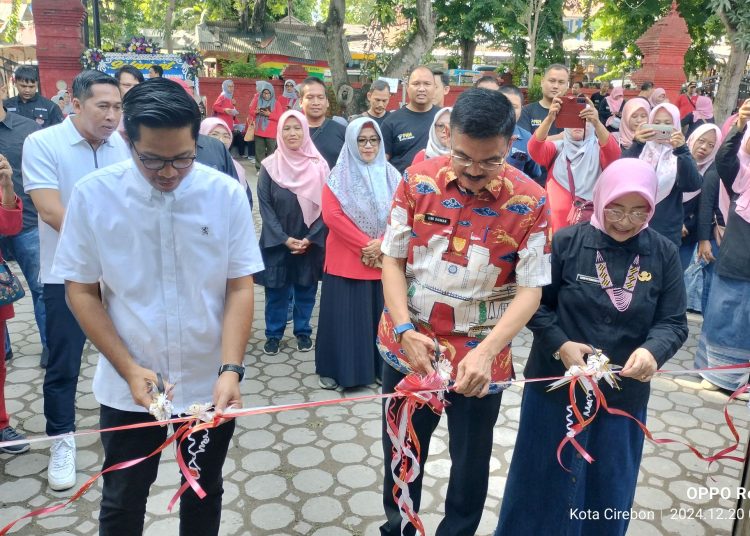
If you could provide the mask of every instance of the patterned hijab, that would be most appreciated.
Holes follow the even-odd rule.
[[[256,89],[258,96],[257,109],[269,108],[272,112],[276,102],[274,86],[267,81],[256,81]],[[266,130],[269,123],[269,117],[261,114],[257,114],[255,121],[258,126],[261,130]],[[262,94],[266,89],[271,93],[271,98],[267,100],[263,98]]]
[[[281,187],[289,190],[296,195],[303,214],[304,223],[309,227],[317,220],[321,213],[322,188],[330,171],[328,165],[314,145],[311,139],[307,120],[303,114],[297,111],[289,110],[281,116],[277,133],[277,150],[261,162],[263,167],[267,170],[272,180]],[[282,137],[283,129],[286,122],[290,117],[294,117],[301,123],[303,132],[303,141],[301,147],[295,150],[289,149]]]
[[[364,162],[360,155],[357,140],[364,127],[372,127],[382,141],[382,133],[377,123],[368,117],[360,117],[351,122],[346,129],[345,144],[329,177],[327,184],[340,203],[344,212],[360,230],[372,238],[379,238],[384,234],[393,196],[401,177],[398,171],[386,160],[384,144],[380,142],[377,157],[370,163]]]

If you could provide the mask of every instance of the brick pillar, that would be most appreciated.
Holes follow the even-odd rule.
[[[36,51],[40,75],[40,91],[43,96],[49,98],[57,92],[56,84],[57,80],[64,80],[71,88],[73,78],[81,71],[80,56],[84,48],[83,43],[83,23],[85,15],[85,11],[81,0],[32,0],[32,7],[34,15],[36,38]]]
[[[673,1],[672,8],[669,14],[660,19],[635,42],[643,53],[642,68],[631,75],[631,79],[639,85],[646,81],[652,81],[656,87],[661,87],[665,89],[668,99],[674,104],[677,100],[682,85],[686,80],[684,69],[684,56],[689,48],[692,41],[689,35],[687,24],[677,11],[677,4]]]

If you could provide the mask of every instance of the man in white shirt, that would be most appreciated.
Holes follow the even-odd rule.
[[[100,405],[100,427],[105,428],[155,420],[147,411],[162,377],[172,401],[174,415],[184,414],[193,403],[213,405],[220,416],[227,406],[242,406],[239,383],[244,374],[243,359],[252,324],[253,298],[253,274],[264,269],[245,195],[238,182],[211,168],[195,162],[200,113],[197,105],[178,84],[164,78],[131,88],[124,100],[124,119],[133,158],[89,175],[77,184],[72,194],[52,273],[64,279],[69,302],[85,333],[101,353],[93,382],[93,391]],[[218,535],[223,487],[222,468],[236,423],[232,420],[191,436],[200,449],[186,441],[181,448],[188,466],[198,471],[198,481],[207,495],[201,501],[190,486],[180,499],[180,534]],[[100,536],[142,534],[148,489],[157,477],[159,459],[157,455],[127,469],[105,474],[99,519]],[[157,426],[102,434],[105,467],[149,454],[167,439],[167,428]]]
[[[46,316],[45,324],[49,357],[43,385],[46,432],[49,436],[58,436],[75,431],[75,398],[83,348],[86,338],[66,304],[63,278],[52,276],[51,268],[65,212],[73,187],[78,180],[95,169],[119,162],[130,157],[127,148],[120,136],[113,135],[119,122],[122,108],[119,86],[114,78],[98,71],[88,70],[79,74],[73,81],[73,104],[75,115],[70,116],[61,123],[31,134],[24,143],[22,165],[24,189],[30,196],[39,214],[40,272]],[[72,437],[61,437],[53,442],[48,468],[48,480],[51,490],[63,490],[71,487],[76,483],[75,443]]]

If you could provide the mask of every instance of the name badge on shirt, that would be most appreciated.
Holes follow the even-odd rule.
[[[584,274],[577,274],[576,280],[579,281],[587,283],[595,284],[599,285],[599,281],[597,277],[582,275]]]
[[[430,223],[436,223],[444,225],[450,225],[450,219],[431,214],[425,214],[424,221]]]

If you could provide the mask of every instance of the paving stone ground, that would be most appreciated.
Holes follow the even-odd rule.
[[[381,498],[382,453],[380,441],[380,403],[362,402],[242,418],[238,423],[225,467],[224,507],[220,535],[267,536],[377,536],[382,517]],[[710,487],[735,490],[740,484],[742,465],[721,461],[710,468],[681,445],[654,445],[646,441],[633,513],[648,519],[632,521],[628,535],[716,536],[730,534],[735,499],[695,497],[699,490]],[[378,392],[375,385],[344,392],[324,391],[318,387],[313,354],[297,352],[291,332],[286,334],[280,355],[271,357],[262,355],[263,291],[256,286],[254,333],[246,354],[247,373],[242,386],[244,407],[344,398]],[[686,438],[703,452],[715,451],[733,441],[722,416],[727,396],[702,390],[697,375],[683,374],[653,380],[647,426],[659,437]],[[78,480],[75,489],[60,493],[49,490],[46,483],[47,445],[38,445],[19,457],[0,453],[0,526],[32,509],[56,504],[68,497],[102,466],[102,450],[96,435],[78,439]],[[15,356],[9,367],[5,393],[13,424],[30,436],[43,435],[42,392],[43,371],[38,367],[40,345],[29,297],[16,303],[16,318],[8,323]],[[517,429],[522,388],[515,386],[504,392],[501,414],[496,425],[489,492],[477,536],[491,536],[496,523]],[[77,503],[55,514],[23,521],[10,534],[23,535],[97,535],[97,517],[102,488],[95,484]],[[433,534],[442,514],[450,467],[447,432],[444,417],[430,445],[421,514],[428,534]],[[149,499],[145,535],[166,536],[178,534],[177,513],[167,514],[166,507],[179,484],[178,472],[172,451],[163,454],[159,475]],[[79,431],[98,426],[98,406],[90,391],[97,356],[87,344],[78,388],[77,419]],[[690,318],[690,338],[667,367],[678,370],[690,370],[700,330],[700,318]],[[738,401],[728,407],[742,438],[741,453],[745,452],[750,409]],[[525,330],[514,340],[514,364],[520,372],[530,349],[531,334]],[[695,518],[701,508],[702,519]],[[312,321],[317,323],[317,308]]]

